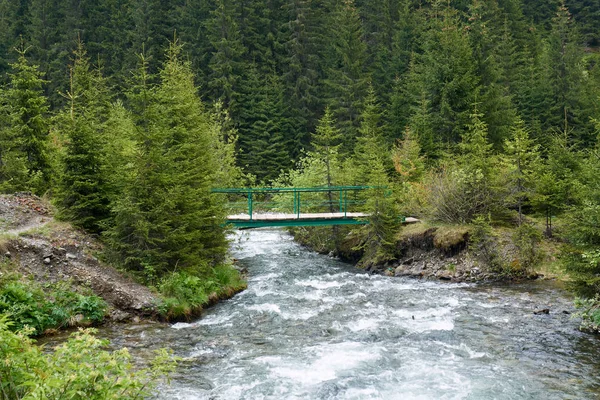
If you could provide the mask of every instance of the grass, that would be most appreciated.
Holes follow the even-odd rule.
[[[219,300],[229,298],[248,286],[237,270],[231,264],[221,264],[212,268],[208,275],[200,277],[188,272],[174,272],[162,278],[158,286],[159,293],[163,296],[163,300],[159,306],[159,310],[162,316],[169,321],[178,320],[188,320],[193,317],[199,315],[206,306],[213,304]]]

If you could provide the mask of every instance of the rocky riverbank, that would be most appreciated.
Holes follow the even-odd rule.
[[[357,231],[346,230],[337,252],[326,247],[316,248],[308,239],[311,235],[298,231],[294,232],[294,239],[314,250],[336,256],[347,262],[356,263],[370,273],[391,276],[406,276],[421,279],[435,279],[454,282],[500,281],[507,280],[537,279],[544,276],[528,269],[520,266],[516,248],[508,233],[499,234],[495,244],[499,259],[499,266],[491,267],[470,249],[471,228],[467,226],[431,226],[421,222],[404,227],[395,241],[393,259],[383,264],[363,259],[363,251],[360,247],[361,239]]]
[[[157,316],[160,297],[148,288],[137,283],[122,273],[98,260],[96,256],[102,249],[102,245],[97,239],[74,228],[69,224],[57,221],[53,218],[51,209],[45,201],[26,193],[0,196],[0,263],[13,265],[18,272],[43,284],[47,283],[68,282],[73,290],[82,292],[90,289],[107,302],[110,308],[108,318],[115,321],[124,321]]]

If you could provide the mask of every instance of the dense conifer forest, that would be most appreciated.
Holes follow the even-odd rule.
[[[96,1],[0,0],[0,187],[3,192],[28,191],[51,197],[62,218],[101,236],[108,246],[107,257],[167,291],[190,277],[209,277],[224,260],[227,247],[222,226],[224,212],[210,193],[210,188],[253,185],[310,186],[359,184],[393,188],[393,198],[383,191],[364,198],[375,219],[364,231],[362,245],[368,256],[384,263],[396,228],[396,215],[414,215],[449,224],[507,224],[516,228],[520,239],[533,247],[541,235],[561,241],[563,265],[589,295],[600,292],[600,229],[600,163],[597,138],[600,127],[600,3],[577,0],[458,0],[454,1],[378,0],[243,0],[102,0]],[[184,273],[168,275],[175,265]],[[530,267],[524,255],[521,267]]]
[[[246,284],[227,258],[225,211],[211,187],[368,185],[375,188],[362,198],[371,223],[355,230],[339,227],[317,228],[295,234],[320,251],[339,250],[342,240],[352,235],[361,265],[384,264],[393,260],[401,216],[413,215],[433,224],[469,227],[469,250],[492,271],[504,277],[527,277],[548,253],[583,297],[578,301],[587,329],[600,332],[600,27],[600,2],[583,0],[0,0],[0,193],[30,192],[53,201],[58,217],[98,237],[105,245],[102,260],[122,268],[163,296],[162,311],[166,318],[190,317],[204,305],[243,289]],[[82,332],[53,356],[46,356],[25,337],[35,332],[11,333],[30,320],[7,322],[6,311],[13,303],[0,301],[0,355],[14,361],[0,368],[2,399],[20,398],[32,386],[43,392],[46,386],[24,373],[32,359],[41,370],[67,371],[63,378],[78,399],[99,385],[87,383],[94,373],[121,376],[115,365],[129,365],[128,354],[98,352],[103,343]],[[98,398],[135,398],[149,393],[145,384],[173,366],[164,353],[157,368],[130,375],[123,388],[98,388]],[[42,290],[13,275],[0,279],[0,300],[19,292],[32,313],[48,302]],[[106,366],[91,372],[78,367],[77,381],[60,363],[83,352],[83,360],[104,361]],[[497,230],[508,231],[513,252],[507,264],[497,252]],[[106,304],[92,296],[98,307],[92,309],[101,320]]]

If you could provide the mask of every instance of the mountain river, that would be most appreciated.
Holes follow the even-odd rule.
[[[170,386],[160,388],[159,399],[538,399],[600,399],[600,338],[577,331],[578,322],[571,318],[572,298],[550,281],[514,285],[457,284],[368,275],[350,265],[310,251],[296,244],[283,230],[255,230],[236,234],[231,252],[249,272],[248,290],[207,310],[201,319],[189,323],[165,324],[119,325],[103,328],[99,335],[110,338],[115,347],[128,346],[136,357],[147,357],[155,347],[169,347],[184,359]],[[550,315],[534,315],[532,311],[549,307]]]

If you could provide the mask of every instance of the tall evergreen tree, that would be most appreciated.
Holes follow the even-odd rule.
[[[55,201],[61,217],[71,221],[76,225],[92,232],[99,232],[103,230],[110,216],[109,187],[103,164],[106,140],[105,130],[109,101],[109,95],[105,81],[98,70],[91,67],[82,43],[80,41],[71,67],[70,88],[65,94],[67,105],[58,116],[56,129],[65,142],[65,153],[62,161],[63,169],[57,187]]]
[[[223,212],[209,191],[213,185],[218,162],[215,158],[210,120],[198,96],[189,62],[183,62],[180,46],[175,43],[170,46],[165,64],[160,73],[161,84],[154,90],[148,91],[145,113],[146,124],[137,124],[138,151],[122,197],[115,207],[115,223],[108,235],[111,246],[121,257],[127,267],[143,273],[145,278],[152,280],[168,271],[183,270],[202,276],[209,273],[214,262],[221,261],[227,248],[222,226]],[[146,82],[140,82],[140,88],[146,87]],[[143,70],[138,76],[147,76]]]
[[[556,16],[552,21],[552,29],[548,38],[548,43],[546,49],[546,76],[552,90],[550,99],[549,112],[549,118],[546,122],[547,127],[561,130],[565,130],[565,126],[574,128],[577,135],[589,144],[593,139],[590,135],[594,129],[581,101],[583,96],[584,74],[582,68],[582,50],[580,46],[580,40],[570,13],[563,0],[559,6]]]
[[[26,49],[18,50],[19,57],[17,62],[11,65],[13,71],[9,75],[10,83],[3,97],[8,117],[8,129],[12,142],[9,148],[22,154],[28,174],[27,181],[16,183],[17,187],[26,188],[38,194],[42,194],[50,188],[51,174],[48,150],[49,116],[48,117],[49,107],[42,88],[45,83],[37,66],[30,65],[25,55]]]
[[[436,2],[434,8],[429,11],[429,26],[424,38],[423,49],[423,54],[416,54],[407,78],[405,93],[411,97],[411,104],[415,106],[420,104],[427,107],[427,117],[432,130],[435,134],[434,142],[438,147],[445,144],[458,142],[469,122],[472,106],[476,101],[480,87],[467,32],[461,25],[455,11]],[[418,132],[420,137],[426,139],[422,133]]]
[[[245,66],[243,58],[247,51],[243,45],[237,20],[237,15],[234,2],[230,0],[216,0],[216,9],[211,12],[211,18],[207,21],[208,35],[214,50],[209,64],[210,72],[208,86],[211,90],[213,99],[220,101],[235,121],[238,116],[238,105],[241,89],[240,85],[245,75]]]
[[[342,152],[351,152],[356,139],[360,116],[363,106],[362,102],[366,95],[369,81],[366,72],[366,47],[363,37],[362,25],[356,8],[352,0],[345,0],[337,5],[328,28],[331,29],[331,41],[328,56],[325,84],[326,90],[325,94],[328,105],[343,134],[343,143]]]
[[[276,178],[282,170],[288,170],[291,166],[291,157],[289,151],[298,151],[299,143],[286,143],[285,133],[291,130],[286,116],[287,112],[283,98],[284,94],[283,87],[278,77],[272,74],[262,79],[254,66],[250,71],[245,88],[245,93],[241,98],[239,128],[240,163],[246,171],[256,176],[259,181],[270,181]]]

